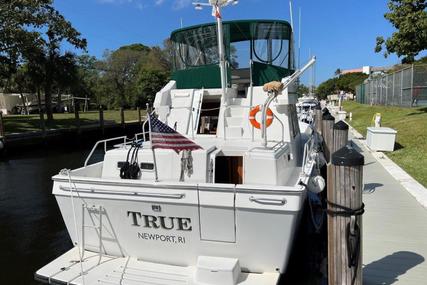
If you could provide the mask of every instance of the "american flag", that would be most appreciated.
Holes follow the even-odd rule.
[[[193,150],[202,149],[202,147],[194,143],[194,142],[180,134],[170,127],[158,120],[153,114],[149,114],[149,118],[151,134],[151,140],[152,148],[171,149],[178,153],[182,150]]]
[[[220,6],[217,5],[213,6],[212,11],[212,16],[214,16],[216,18],[222,18],[220,12],[219,7]]]

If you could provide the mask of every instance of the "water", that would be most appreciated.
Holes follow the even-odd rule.
[[[55,199],[51,193],[52,189],[52,182],[51,177],[56,174],[63,168],[76,168],[82,165],[88,152],[88,148],[78,149],[48,149],[44,148],[33,151],[27,151],[16,154],[10,155],[7,160],[0,160],[0,284],[15,284],[19,285],[38,284],[33,278],[35,271],[70,249],[72,245]]]

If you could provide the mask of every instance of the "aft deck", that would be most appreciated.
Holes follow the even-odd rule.
[[[425,284],[427,275],[427,209],[423,208],[411,194],[381,165],[359,140],[353,138],[353,144],[359,147],[365,157],[364,178],[364,193],[363,197],[366,211],[363,217],[363,284],[368,285],[387,284],[400,285]]]

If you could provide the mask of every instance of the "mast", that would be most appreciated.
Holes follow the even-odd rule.
[[[219,58],[219,62],[221,81],[221,86],[223,98],[223,103],[226,107],[228,105],[228,101],[226,98],[227,83],[226,72],[225,50],[224,44],[223,29],[222,18],[220,12],[220,6],[218,5],[212,6],[215,10],[215,15],[217,23],[217,38],[218,42]]]
[[[228,107],[228,101],[226,97],[227,85],[227,63],[225,57],[225,51],[223,31],[223,27],[221,13],[221,8],[230,4],[234,5],[238,4],[238,0],[209,0],[208,3],[194,2],[193,4],[196,10],[201,10],[205,6],[212,6],[212,16],[216,17],[217,29],[218,52],[219,58],[219,62],[221,82],[222,96],[222,104]]]
[[[298,68],[301,68],[300,56],[301,42],[301,7],[299,7],[299,12],[298,29]]]

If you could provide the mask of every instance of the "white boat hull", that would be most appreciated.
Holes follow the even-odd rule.
[[[87,251],[118,258],[130,258],[146,262],[183,267],[195,267],[200,256],[216,257],[237,259],[243,272],[278,274],[284,273],[286,268],[293,241],[304,203],[306,193],[303,187],[254,186],[223,184],[182,184],[173,188],[169,185],[160,183],[151,185],[136,183],[82,181],[73,179],[72,188],[66,179],[55,179],[53,190],[66,225],[74,244],[79,244]],[[54,271],[42,270],[39,275],[49,277]],[[99,226],[100,216],[102,221],[100,242]]]

